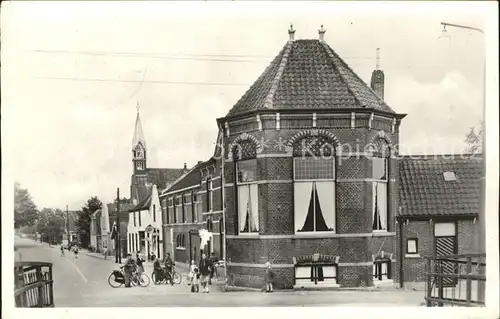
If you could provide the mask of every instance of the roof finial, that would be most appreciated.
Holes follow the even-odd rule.
[[[321,25],[321,29],[319,31],[318,29],[319,36],[319,40],[322,42],[324,42],[324,35],[326,31],[323,26],[324,25]]]
[[[140,107],[139,103],[137,100],[136,110],[137,108],[137,113],[139,113]]]
[[[288,29],[289,37],[289,41],[294,41],[294,35],[296,30],[293,28],[293,24],[291,24],[290,27],[289,31]]]
[[[379,70],[380,68],[380,48],[377,48],[376,51],[376,70]]]

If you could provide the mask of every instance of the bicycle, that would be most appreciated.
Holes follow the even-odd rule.
[[[171,278],[170,283],[171,281],[171,285],[178,284],[182,283],[182,275],[178,274],[175,270],[175,265],[172,266],[172,271],[168,273],[167,272],[166,267],[162,267],[162,269],[160,273],[160,278],[155,278],[157,277],[155,272],[152,273],[151,276],[153,283],[157,285],[164,283],[167,283],[167,277]]]
[[[115,270],[109,275],[108,279],[108,283],[111,287],[116,288],[118,288],[125,284],[125,275],[123,270],[123,266],[119,268],[122,270]],[[130,281],[132,285],[136,286],[137,285],[144,287],[146,287],[150,284],[150,280],[149,276],[144,273],[142,273],[139,277],[139,273],[135,270],[132,275],[131,281]]]

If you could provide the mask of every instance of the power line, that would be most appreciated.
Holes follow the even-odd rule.
[[[235,83],[213,82],[200,82],[178,81],[152,80],[130,80],[110,79],[88,78],[83,78],[61,77],[37,77],[37,79],[48,80],[58,80],[75,81],[98,82],[133,83],[142,83],[163,84],[186,85],[196,85],[219,86],[245,86],[247,87],[251,84]]]
[[[163,53],[115,52],[84,51],[56,50],[34,50],[32,52],[48,54],[75,54],[97,56],[111,56],[127,58],[138,58],[161,59],[184,60],[212,61],[223,62],[265,63],[274,58],[274,56],[259,55],[248,55],[226,54],[195,54],[173,53]],[[364,60],[362,59],[370,60],[375,59],[375,57],[361,56],[356,57],[354,56],[347,56],[342,59],[351,60]],[[255,58],[253,59],[247,59],[249,58]]]

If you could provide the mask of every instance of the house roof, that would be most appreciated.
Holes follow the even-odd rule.
[[[261,75],[228,113],[227,116],[232,116],[247,112],[259,110],[306,109],[330,109],[363,108],[392,113],[394,112],[340,57],[333,49],[324,42],[317,40],[297,40],[288,42]]]
[[[200,169],[208,165],[213,162],[213,158],[212,158],[204,162],[200,162],[196,165],[189,171],[183,176],[176,180],[172,186],[162,192],[161,195],[165,195],[167,193],[173,193],[180,190],[193,186],[197,186],[201,184],[201,174]]]
[[[135,206],[127,210],[127,212],[133,212],[145,210],[149,209],[149,208],[151,205],[152,200],[152,196],[151,191],[149,195],[150,196],[148,196],[140,202]]]
[[[476,216],[480,208],[480,183],[483,172],[481,163],[482,158],[477,155],[475,156],[459,154],[460,155],[434,156],[411,156],[403,157],[399,162],[399,197],[401,209],[398,216],[456,216]],[[454,172],[455,180],[445,181],[444,172]]]
[[[78,212],[76,211],[68,211],[68,228],[71,230],[75,230],[76,228],[76,223],[78,219]]]
[[[123,217],[128,219],[128,214],[129,210],[134,208],[136,206],[130,203],[121,203],[120,206],[120,217]],[[107,203],[108,209],[108,214],[110,218],[111,221],[113,216],[113,221],[116,216],[117,208],[117,207],[116,203],[109,203],[108,205]]]
[[[166,188],[168,184],[172,183],[181,176],[188,171],[187,169],[167,168],[148,168],[147,173],[151,183],[157,185],[158,190],[160,191]]]

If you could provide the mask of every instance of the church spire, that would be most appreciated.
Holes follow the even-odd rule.
[[[141,143],[143,148],[146,149],[146,144],[143,131],[139,112],[140,106],[138,101],[136,106],[137,110],[137,116],[136,118],[135,129],[132,144],[132,148],[135,149],[139,143]]]

